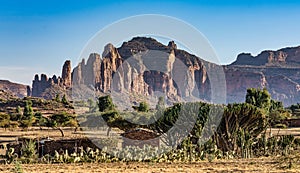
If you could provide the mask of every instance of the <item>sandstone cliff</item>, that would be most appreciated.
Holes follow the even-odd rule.
[[[73,84],[89,86],[92,85],[99,91],[103,93],[110,93],[113,91],[123,94],[130,93],[134,95],[151,96],[165,94],[171,101],[180,101],[180,98],[190,98],[201,95],[203,99],[210,99],[210,94],[209,80],[207,76],[207,70],[203,61],[195,56],[190,54],[185,51],[177,49],[176,45],[173,40],[167,46],[160,43],[152,38],[136,37],[127,42],[124,42],[120,48],[115,48],[111,43],[105,46],[101,60],[99,54],[91,54],[86,64],[84,60],[75,67],[72,73],[73,77]]]
[[[285,48],[275,51],[262,51],[258,56],[253,56],[248,53],[243,53],[237,56],[237,60],[228,66],[226,66],[226,74],[229,73],[227,76],[228,95],[227,97],[229,101],[238,100],[237,98],[242,98],[235,92],[239,89],[251,87],[260,87],[258,88],[266,87],[269,91],[274,99],[282,101],[286,106],[300,102],[300,47],[291,47],[289,48]],[[240,71],[234,75],[235,77],[229,75],[233,71]],[[255,79],[256,74],[261,74],[262,76]],[[248,73],[248,78],[243,75],[244,73]]]
[[[41,73],[40,78],[38,74],[36,74],[32,83],[32,89],[31,96],[36,97],[42,97],[48,99],[52,99],[57,94],[64,95],[62,94],[67,94],[67,89],[68,91],[71,87],[72,83],[71,68],[71,64],[70,60],[66,60],[64,64],[62,70],[62,77],[58,77],[55,75],[49,78],[46,74],[42,74]]]
[[[183,50],[178,49],[174,41],[170,41],[168,45],[164,45],[153,38],[136,37],[131,40],[122,44],[118,49],[111,44],[107,44],[104,48],[102,55],[98,53],[91,53],[87,60],[83,59],[71,72],[71,62],[67,60],[63,66],[62,78],[54,76],[50,79],[45,75],[35,77],[32,88],[32,96],[44,96],[50,90],[55,93],[55,90],[70,91],[70,87],[79,86],[78,92],[93,88],[93,91],[103,93],[110,93],[115,92],[120,93],[121,102],[126,102],[121,97],[125,94],[151,96],[164,94],[169,100],[178,101],[182,98],[190,98],[191,100],[196,97],[205,100],[210,101],[212,92],[210,74],[218,65],[207,62]],[[245,53],[240,54],[235,62],[229,65],[223,66],[226,79],[226,87],[220,88],[220,92],[226,92],[227,96],[227,102],[243,102],[245,99],[246,89],[251,87],[260,88],[266,87],[271,93],[273,98],[282,101],[287,105],[300,102],[300,47],[286,48],[275,51],[264,51],[257,56]]]
[[[291,66],[300,66],[300,46],[298,47],[285,48],[275,51],[265,51],[261,52],[258,56],[253,56],[249,53],[245,53],[239,54],[236,61],[231,64],[232,65],[239,65],[266,66],[282,66],[286,67]]]

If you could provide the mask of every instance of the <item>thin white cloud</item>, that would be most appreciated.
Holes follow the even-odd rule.
[[[10,81],[24,84],[29,85],[31,85],[32,80],[37,69],[28,67],[10,66],[0,66],[0,79],[6,80],[10,80]]]

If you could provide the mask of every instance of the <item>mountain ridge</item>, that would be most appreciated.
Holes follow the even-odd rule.
[[[32,96],[50,98],[56,93],[70,93],[72,86],[85,85],[88,87],[93,86],[97,92],[109,94],[113,90],[122,94],[129,93],[139,94],[145,96],[150,96],[158,92],[163,93],[170,99],[179,102],[181,97],[196,97],[207,101],[211,101],[211,87],[208,72],[216,67],[223,67],[226,80],[226,86],[227,102],[243,102],[247,87],[262,88],[266,87],[270,92],[273,98],[282,101],[287,105],[300,102],[300,46],[279,49],[275,51],[269,50],[263,51],[256,56],[246,53],[242,53],[238,55],[236,61],[228,65],[219,65],[208,62],[184,50],[177,49],[176,43],[172,41],[165,45],[150,37],[134,37],[117,48],[110,44],[106,45],[102,54],[96,53],[91,53],[87,60],[83,59],[79,64],[72,69],[70,61],[66,61],[62,69],[62,77],[58,77],[54,76],[49,78],[46,75],[42,74],[40,79],[37,74],[33,80],[32,91]],[[182,80],[185,80],[184,87],[180,86]]]

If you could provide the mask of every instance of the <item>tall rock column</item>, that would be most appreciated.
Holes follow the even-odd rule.
[[[101,69],[101,60],[100,55],[96,53],[91,53],[87,61],[87,63],[85,67],[84,81],[85,85],[89,86],[91,85],[95,86],[96,89],[100,89],[101,79],[101,73],[100,75]]]
[[[62,75],[63,85],[67,87],[67,88],[71,87],[71,79],[72,81],[71,76],[71,62],[72,61],[69,60],[65,61],[65,62],[63,66],[62,73]]]

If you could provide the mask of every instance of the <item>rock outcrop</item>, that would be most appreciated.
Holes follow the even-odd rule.
[[[56,94],[59,94],[64,93],[65,90],[70,89],[71,85],[72,85],[71,68],[71,64],[70,60],[66,60],[64,64],[62,70],[62,77],[58,77],[55,75],[49,78],[46,74],[41,74],[40,79],[38,74],[36,74],[32,83],[32,89],[31,96],[36,97],[43,97],[47,99],[51,99],[51,98],[55,97]],[[56,90],[58,91],[53,91]]]
[[[32,91],[32,96],[41,96],[47,89],[52,87],[61,88],[68,90],[75,86],[85,86],[85,88],[91,88],[98,92],[105,93],[118,92],[120,95],[129,93],[133,95],[151,96],[159,94],[163,94],[171,100],[178,101],[182,98],[199,98],[203,100],[211,101],[212,93],[211,82],[216,76],[210,74],[217,67],[224,69],[226,81],[226,87],[220,88],[220,92],[226,92],[227,98],[227,102],[241,102],[245,101],[246,89],[251,87],[258,88],[262,88],[266,87],[271,93],[273,98],[284,102],[286,106],[300,101],[300,47],[288,48],[281,49],[277,51],[264,51],[256,56],[245,53],[238,55],[237,60],[230,65],[222,66],[207,62],[183,50],[178,49],[174,41],[170,41],[168,45],[164,45],[152,38],[136,37],[131,40],[122,44],[118,49],[111,44],[106,45],[101,56],[97,53],[91,53],[87,60],[83,59],[71,72],[71,61],[66,61],[63,67],[61,78],[54,76],[48,79],[46,75],[42,75],[40,80],[37,74],[33,82]]]
[[[31,95],[31,90],[29,86],[16,83],[11,82],[7,80],[0,80],[0,89],[2,93],[8,93],[13,96],[22,98]]]
[[[123,43],[121,47],[117,49],[111,44],[106,45],[101,60],[99,54],[91,54],[86,65],[84,60],[75,67],[73,71],[73,84],[89,86],[93,84],[98,91],[105,93],[109,93],[113,91],[121,93],[131,93],[136,95],[151,96],[158,94],[164,94],[170,99],[174,101],[180,101],[180,97],[194,97],[196,92],[198,97],[200,92],[204,99],[209,99],[209,80],[206,73],[207,69],[201,59],[182,50],[178,50],[176,45],[173,40],[166,46],[156,41],[155,39],[142,37],[136,37],[129,41]]]
[[[72,80],[71,73],[72,69],[71,68],[71,62],[72,61],[69,60],[65,61],[65,62],[62,69],[62,79],[63,85],[67,87],[71,87],[72,82],[70,81]]]
[[[260,55],[254,56],[253,56],[249,53],[245,53],[239,54],[236,61],[231,64],[232,65],[245,65],[250,66],[248,65],[255,66],[286,66],[284,67],[291,66],[300,66],[300,45],[299,47],[287,48],[282,49],[275,51],[264,51],[259,54]]]
[[[230,102],[234,100],[239,101],[237,98],[241,98],[242,95],[238,96],[237,87],[239,86],[240,89],[249,87],[249,83],[252,87],[261,88],[266,87],[269,91],[273,99],[279,100],[283,102],[285,106],[286,106],[300,102],[300,92],[299,88],[300,80],[300,47],[292,47],[290,48],[285,48],[275,51],[262,51],[258,56],[253,56],[248,53],[243,53],[237,56],[237,60],[230,65],[226,67],[226,73],[229,73],[226,78],[227,84],[227,94],[228,94],[227,98]],[[258,78],[253,80],[258,73],[264,76],[263,78],[256,77]],[[230,70],[231,71],[237,71],[234,76],[230,76]],[[243,77],[244,72],[248,74],[248,77]],[[236,84],[232,84],[233,81]]]

